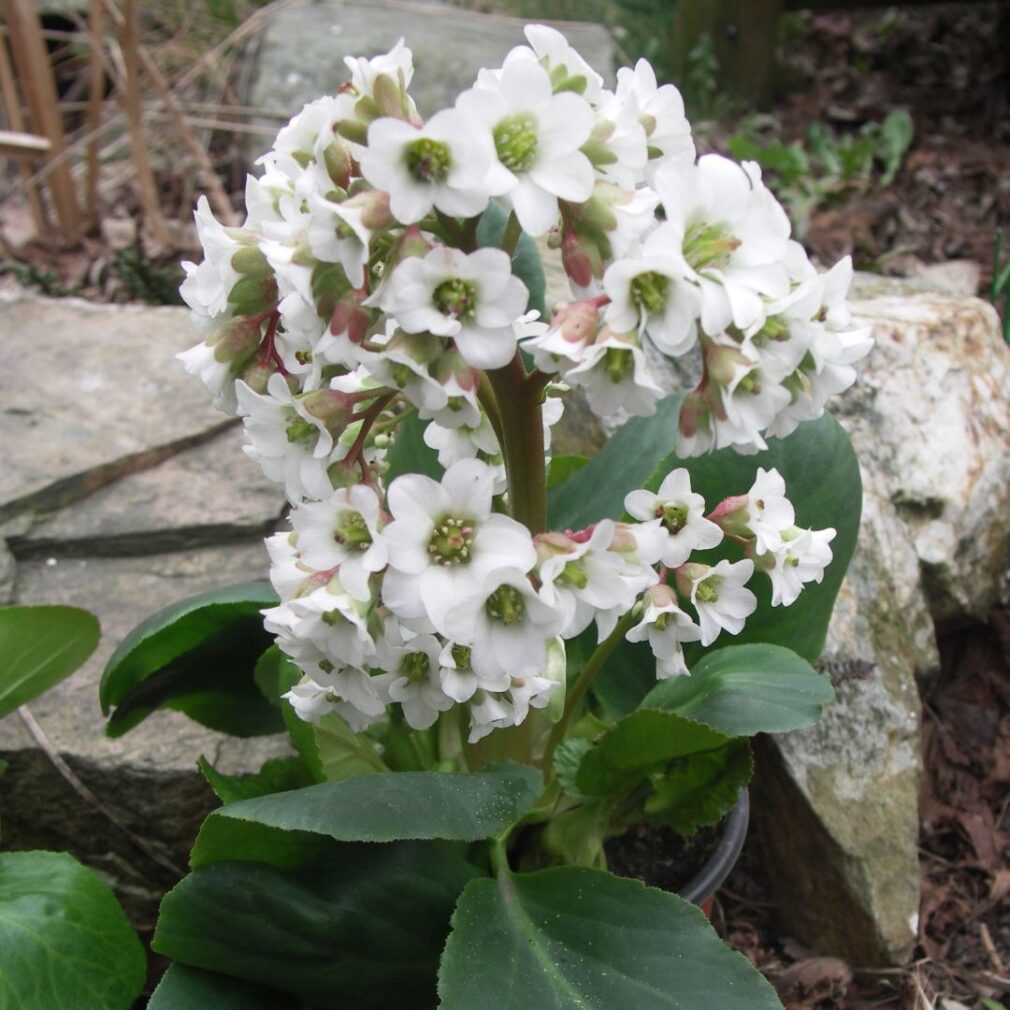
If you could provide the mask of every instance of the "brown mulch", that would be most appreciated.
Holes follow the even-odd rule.
[[[948,633],[941,638],[942,673],[924,703],[920,849],[921,900],[918,943],[911,965],[891,972],[861,972],[835,958],[805,948],[780,927],[764,870],[759,833],[751,834],[740,863],[720,894],[713,920],[731,944],[748,956],[775,984],[787,1010],[871,1010],[888,1007],[904,1010],[983,1008],[983,999],[1010,1006],[1010,687],[1010,608],[995,609],[986,625]]]
[[[823,123],[838,133],[857,133],[866,123],[879,122],[893,108],[906,108],[915,123],[915,136],[902,169],[888,189],[871,188],[814,215],[806,237],[808,248],[825,264],[851,252],[859,266],[883,272],[905,273],[910,257],[928,263],[967,258],[981,265],[983,284],[989,284],[995,230],[1010,227],[1010,5],[992,2],[895,7],[855,12],[799,16],[779,55],[784,77],[776,112],[785,141],[804,137],[811,123]]]

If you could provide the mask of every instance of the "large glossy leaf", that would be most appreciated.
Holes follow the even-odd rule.
[[[230,975],[298,996],[321,1008],[376,1010],[403,1007],[413,1010],[434,1010],[436,970],[455,902],[464,885],[479,872],[462,857],[462,848],[451,844],[402,842],[385,845],[330,845],[321,859],[297,873],[283,873],[272,867],[252,862],[221,862],[195,871],[172,890],[164,899],[152,948],[178,961]]]
[[[471,881],[460,899],[442,959],[439,978],[440,1010],[470,1010],[493,1007],[498,1010],[583,1010],[609,1008],[647,1010],[782,1010],[773,989],[741,954],[727,949],[698,908],[674,895],[597,870],[569,867]]]
[[[100,687],[100,699],[104,713],[115,707],[106,732],[117,737],[132,728],[158,707],[176,708],[209,728],[241,736],[278,732],[284,729],[280,712],[266,701],[253,680],[254,665],[273,639],[263,628],[260,610],[277,603],[277,597],[267,582],[250,582],[227,587],[182,600],[147,619],[125,638],[108,661]]]
[[[580,529],[603,518],[620,519],[624,514],[624,497],[632,490],[643,487],[670,454],[676,443],[680,405],[684,394],[676,393],[661,400],[654,415],[648,418],[636,417],[627,421],[587,464],[562,483],[548,492],[549,525],[551,529]]]
[[[706,723],[732,736],[751,736],[760,732],[784,732],[811,725],[818,721],[822,707],[833,699],[834,693],[828,678],[790,650],[777,645],[751,644],[729,646],[707,654],[695,664],[691,676],[674,678],[659,683],[647,695],[643,704]]]
[[[147,1005],[147,1010],[309,1010],[308,1006],[298,998],[272,989],[266,989],[232,977],[175,963],[169,967]]]
[[[83,610],[66,606],[13,606],[0,608],[0,718],[41,694],[78,669],[92,655],[100,636],[99,623],[93,615]]]
[[[6,1010],[66,1010],[78,1007],[90,1010],[128,1010],[143,987],[146,972],[144,950],[112,892],[98,877],[67,854],[40,851],[0,853],[0,1006]]]
[[[227,805],[211,814],[201,831],[201,837],[211,822],[224,818],[254,822],[274,828],[306,831],[349,842],[384,842],[406,839],[441,839],[475,841],[495,836],[519,819],[534,804],[542,788],[542,775],[534,768],[509,763],[478,773],[407,772],[392,774],[369,774]]]

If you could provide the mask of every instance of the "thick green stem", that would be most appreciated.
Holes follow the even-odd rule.
[[[566,732],[583,699],[596,676],[608,658],[640,616],[633,608],[621,618],[608,638],[598,645],[567,695],[564,712],[561,718],[553,727],[548,740],[543,760],[543,766],[545,777],[548,782],[553,778],[553,757],[556,747],[564,738]]]
[[[546,472],[542,414],[539,389],[528,381],[519,351],[508,365],[487,373],[497,404],[508,406],[500,413],[502,449],[508,481],[510,510],[513,518],[527,526],[532,535],[546,530]]]

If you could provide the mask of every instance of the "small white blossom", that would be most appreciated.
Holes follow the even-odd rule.
[[[626,638],[633,642],[648,640],[653,653],[657,659],[657,680],[690,673],[684,660],[682,643],[697,641],[701,638],[701,630],[679,606],[675,591],[667,584],[660,584],[647,590],[643,599],[644,609],[642,620],[627,632]]]
[[[701,644],[708,647],[717,637],[722,629],[737,635],[743,628],[746,619],[757,607],[756,597],[744,584],[753,576],[754,564],[749,558],[733,563],[723,559],[714,566],[688,564],[681,569],[678,578],[686,578],[691,602],[697,611],[701,630]]]
[[[645,522],[656,522],[667,536],[661,561],[669,568],[675,568],[685,563],[694,551],[713,548],[723,540],[722,531],[716,524],[704,518],[705,498],[691,490],[690,475],[686,469],[678,468],[667,474],[656,493],[643,490],[632,491],[625,497],[625,508],[630,515]]]
[[[833,556],[830,544],[837,532],[832,528],[821,530],[804,530],[794,527],[783,532],[779,546],[758,561],[759,568],[767,573],[772,583],[772,606],[790,606],[800,595],[803,585],[810,582],[821,583],[825,569],[831,562]],[[773,567],[768,568],[769,560],[773,561]]]

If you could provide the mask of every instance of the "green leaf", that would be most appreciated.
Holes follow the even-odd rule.
[[[914,123],[909,113],[903,109],[894,109],[886,117],[881,127],[879,144],[884,165],[884,171],[880,180],[880,185],[885,188],[891,185],[913,140],[914,134]]]
[[[462,847],[450,844],[405,842],[385,845],[329,845],[321,859],[297,873],[283,873],[272,867],[252,862],[223,862],[201,868],[183,880],[164,898],[152,947],[156,951],[188,965],[209,969],[299,996],[319,1008],[378,1010],[400,1007],[422,1010],[434,1007],[436,970],[454,904],[462,888],[479,872],[463,858]]]
[[[654,793],[646,799],[643,811],[652,823],[671,827],[681,835],[689,836],[699,828],[717,825],[738,801],[740,791],[751,781],[754,769],[749,740],[735,738],[719,749],[675,761],[652,781]]]
[[[142,946],[112,892],[98,877],[67,854],[37,851],[0,853],[0,1007],[11,1010],[66,1010],[79,1007],[91,1010],[128,1010],[142,989],[146,973],[145,956]]]
[[[690,676],[669,679],[657,684],[644,699],[643,704],[703,722],[733,736],[751,736],[760,732],[785,732],[814,724],[820,717],[822,707],[835,697],[829,679],[789,649],[769,644],[730,645],[710,653],[696,663]]]
[[[661,400],[654,415],[648,418],[636,417],[626,422],[586,465],[565,482],[548,492],[549,529],[580,529],[603,518],[620,519],[624,514],[624,498],[628,492],[644,486],[671,452],[677,441],[678,421],[683,393],[676,393]]]
[[[313,783],[314,779],[300,756],[281,756],[268,759],[256,773],[237,776],[224,774],[218,771],[202,756],[198,761],[198,767],[219,799],[226,804],[280,792],[302,788]]]
[[[148,1003],[147,1010],[308,1010],[304,1003],[295,997],[270,990],[224,975],[175,963],[169,967]]]
[[[0,718],[41,694],[74,672],[90,657],[97,645],[100,635],[99,623],[93,615],[83,610],[66,606],[11,606],[0,608]]]
[[[312,724],[300,719],[288,701],[281,697],[302,679],[302,673],[295,663],[274,644],[259,657],[254,670],[254,679],[264,697],[280,714],[294,748],[302,758],[314,781],[321,783],[325,778]]]
[[[185,599],[153,615],[132,631],[116,649],[105,668],[100,688],[100,700],[105,714],[115,707],[106,730],[113,738],[130,730],[158,707],[178,709],[207,727],[243,737],[282,731],[283,723],[278,711],[264,699],[252,676],[257,660],[273,639],[263,628],[261,610],[277,603],[277,597],[267,582],[250,582],[227,587]]]
[[[384,479],[387,486],[395,477],[407,473],[418,473],[428,476],[437,481],[441,479],[443,469],[438,461],[437,451],[426,444],[423,439],[423,434],[429,422],[419,419],[416,414],[411,414],[401,421],[396,430],[396,435],[387,455],[388,469]]]
[[[305,831],[285,830],[253,822],[209,816],[204,822],[190,855],[190,867],[194,870],[210,864],[231,860],[237,860],[264,863],[283,871],[296,870],[319,857],[332,842],[321,835]]]
[[[536,243],[528,234],[522,232],[512,258],[512,269],[514,274],[521,279],[528,289],[529,294],[527,309],[535,309],[540,312],[541,318],[546,318],[545,298],[546,294],[546,280],[542,263]],[[497,204],[491,203],[480,219],[477,230],[477,238],[479,246],[500,246],[509,215]]]
[[[439,977],[440,1010],[470,1010],[493,1007],[497,1010],[588,1010],[593,1007],[643,1010],[782,1010],[773,989],[741,954],[727,949],[699,909],[674,895],[597,870],[569,867],[470,882],[460,899],[442,959]]]
[[[313,727],[314,738],[324,781],[334,782],[352,778],[362,774],[390,771],[378,754],[376,742],[364,733],[355,733],[341,716],[334,713],[322,717],[318,725]]]
[[[576,454],[553,456],[548,467],[547,482],[548,489],[552,489],[562,484],[585,466],[589,461],[588,457]]]
[[[670,712],[649,708],[642,708],[626,716],[608,730],[582,760],[575,780],[577,788],[585,795],[604,797],[628,787],[672,760],[720,748],[730,740],[729,736],[711,727]]]
[[[509,763],[478,773],[410,772],[360,775],[343,781],[322,783],[293,791],[230,804],[213,812],[206,821],[195,850],[199,850],[206,826],[223,817],[251,821],[274,828],[306,831],[349,842],[384,842],[406,839],[441,839],[475,841],[495,836],[515,822],[534,804],[542,789],[542,777],[538,769]]]

